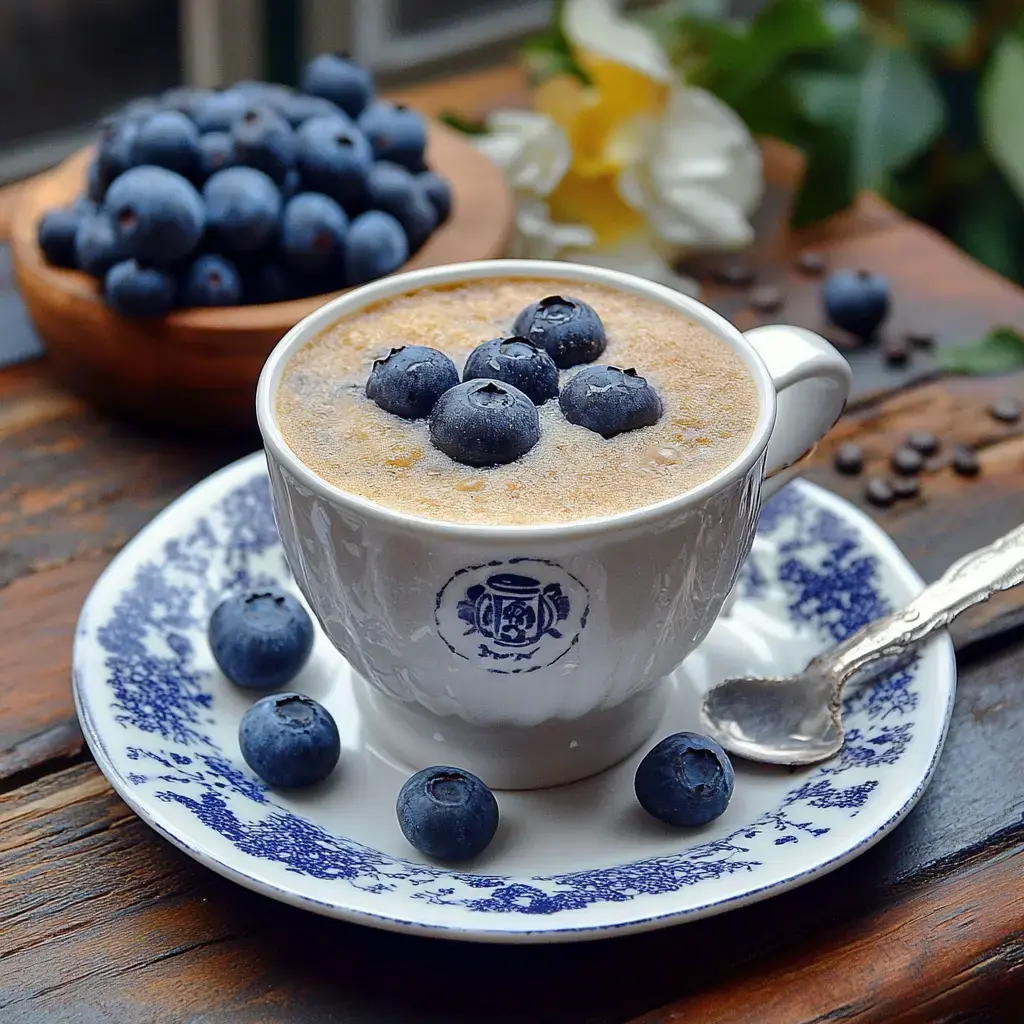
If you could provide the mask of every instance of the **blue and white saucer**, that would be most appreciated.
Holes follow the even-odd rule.
[[[263,457],[255,454],[211,476],[169,507],[118,556],[97,582],[80,615],[74,653],[74,690],[82,726],[99,766],[124,800],[157,831],[206,866],[261,893],[323,914],[394,930],[472,940],[517,942],[591,939],[650,929],[721,912],[801,884],[848,861],[893,829],[920,797],[936,765],[952,707],[956,676],[951,642],[943,635],[923,649],[912,666],[848,698],[848,740],[841,755],[823,766],[795,771],[737,763],[735,797],[723,817],[698,831],[676,831],[651,820],[636,806],[631,779],[640,754],[598,776],[560,789],[498,794],[502,818],[497,838],[477,862],[458,870],[426,862],[406,844],[395,819],[395,797],[408,772],[365,745],[348,667],[322,635],[294,687],[325,703],[340,725],[343,749],[339,769],[319,788],[288,795],[270,792],[243,763],[236,738],[238,721],[254,698],[230,685],[214,666],[205,635],[208,613],[228,589],[266,586],[289,579],[273,520]],[[796,671],[815,653],[918,592],[922,582],[882,531],[848,503],[810,484],[796,481],[767,505],[732,607],[676,676],[675,693],[659,735],[695,726],[700,689],[727,675]]]

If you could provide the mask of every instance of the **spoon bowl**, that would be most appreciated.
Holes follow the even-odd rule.
[[[729,752],[750,760],[783,765],[809,765],[829,759],[841,750],[845,738],[842,720],[842,692],[850,677],[903,657],[919,642],[946,626],[963,611],[1024,581],[1024,525],[988,545],[962,557],[904,608],[864,626],[833,649],[814,658],[802,672],[786,677],[749,677],[728,679],[708,690],[700,714],[701,726]]]

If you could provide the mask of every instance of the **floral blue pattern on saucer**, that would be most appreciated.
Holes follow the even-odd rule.
[[[98,581],[84,607],[76,635],[73,685],[83,729],[101,768],[124,799],[159,832],[210,868],[266,894],[329,915],[393,929],[488,941],[552,941],[602,937],[661,926],[727,909],[802,883],[852,858],[892,828],[919,798],[934,769],[950,714],[955,683],[951,645],[944,635],[922,650],[913,664],[847,697],[848,742],[839,758],[816,768],[793,772],[737,763],[735,799],[722,817],[702,830],[671,830],[647,818],[633,800],[631,777],[642,752],[595,778],[550,790],[498,794],[503,824],[482,858],[457,870],[423,861],[403,840],[394,812],[395,798],[410,769],[389,762],[364,742],[349,667],[321,635],[293,688],[317,698],[333,712],[342,734],[341,764],[329,780],[303,793],[273,794],[247,769],[238,750],[237,723],[255,697],[231,685],[214,666],[205,635],[209,612],[228,591],[291,583],[274,525],[262,455],[255,455],[214,474],[165,511],[124,550]],[[921,583],[889,539],[859,511],[819,488],[797,481],[767,505],[730,609],[679,672],[660,736],[694,726],[701,691],[719,678],[746,672],[788,672],[917,591]]]

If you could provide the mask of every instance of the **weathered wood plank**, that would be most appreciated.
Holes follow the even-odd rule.
[[[82,749],[82,738],[77,722],[70,688],[70,659],[73,634],[82,601],[107,561],[101,557],[80,559],[48,571],[26,576],[0,591],[0,647],[5,653],[0,665],[0,780],[53,759],[72,757]]]

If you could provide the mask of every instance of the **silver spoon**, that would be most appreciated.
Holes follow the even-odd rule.
[[[727,679],[713,687],[704,698],[700,715],[702,728],[730,752],[751,760],[782,765],[809,765],[825,760],[839,752],[843,745],[842,690],[849,679],[874,663],[906,655],[913,645],[952,622],[962,612],[999,592],[1024,582],[1024,525],[989,545],[958,559],[937,582],[927,587],[903,609],[866,625],[834,649],[812,659],[803,672],[788,677]]]

